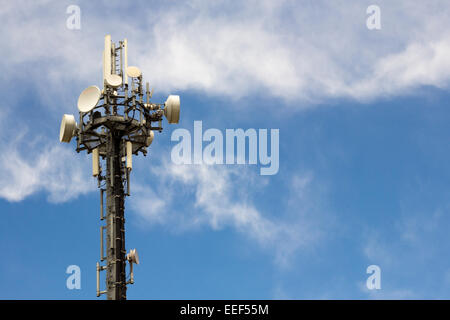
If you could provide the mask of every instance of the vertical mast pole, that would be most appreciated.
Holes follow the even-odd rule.
[[[106,279],[107,293],[107,300],[126,300],[126,274],[125,270],[126,264],[124,204],[124,194],[122,170],[121,158],[122,140],[121,133],[111,128],[107,145],[107,155],[106,159],[107,167],[106,179],[107,197],[107,269]]]

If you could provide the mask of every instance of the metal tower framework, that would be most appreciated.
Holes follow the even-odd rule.
[[[125,196],[130,196],[130,173],[132,169],[132,156],[141,153],[146,157],[147,149],[154,139],[154,131],[162,131],[162,120],[164,115],[170,123],[179,123],[179,97],[171,95],[164,103],[152,103],[150,100],[154,91],[150,92],[148,81],[144,92],[141,70],[136,67],[128,67],[127,54],[127,40],[121,41],[116,45],[111,42],[111,38],[108,34],[105,38],[105,49],[103,55],[103,91],[93,85],[83,91],[78,100],[79,119],[78,125],[72,115],[64,115],[61,127],[60,142],[70,142],[71,138],[76,137],[77,146],[75,151],[80,152],[84,150],[92,154],[92,174],[97,178],[100,191],[100,220],[106,223],[100,227],[100,261],[107,264],[97,263],[97,295],[106,294],[108,300],[124,300],[127,296],[127,285],[134,283],[133,264],[140,263],[135,249],[127,253],[125,243]],[[106,290],[100,291],[100,272],[106,270]],[[126,261],[130,263],[130,278],[126,274]],[[106,215],[104,208],[105,193],[106,195]]]

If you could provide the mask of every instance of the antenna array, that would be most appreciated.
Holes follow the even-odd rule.
[[[165,116],[169,123],[178,123],[180,112],[180,96],[169,95],[165,103],[152,103],[152,92],[147,81],[144,92],[142,73],[138,67],[128,65],[127,40],[120,41],[117,45],[111,42],[111,35],[106,35],[103,56],[103,90],[91,85],[81,93],[78,100],[79,120],[78,125],[73,115],[64,114],[60,131],[60,142],[68,143],[76,136],[77,152],[85,150],[92,155],[92,175],[97,178],[100,191],[100,220],[106,223],[100,227],[100,263],[97,263],[97,295],[106,294],[108,299],[115,300],[126,299],[127,285],[134,283],[133,264],[139,264],[138,252],[133,248],[127,255],[125,247],[125,225],[124,210],[125,196],[130,196],[130,173],[132,169],[132,156],[141,153],[145,156],[154,138],[154,131],[162,132],[162,120]],[[100,291],[100,272],[106,270],[106,290]],[[126,261],[130,264],[130,279],[126,277]],[[104,208],[105,195],[106,197],[106,215]],[[106,261],[105,265],[100,264]]]

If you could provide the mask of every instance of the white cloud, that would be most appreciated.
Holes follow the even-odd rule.
[[[298,249],[315,243],[320,237],[320,230],[325,226],[316,224],[313,229],[311,225],[321,218],[311,216],[317,212],[310,208],[310,212],[305,212],[309,198],[297,198],[299,189],[295,189],[292,195],[285,199],[280,199],[278,206],[281,210],[276,215],[268,216],[257,207],[253,198],[259,187],[260,181],[254,178],[253,174],[241,167],[197,165],[175,165],[170,163],[159,166],[152,166],[153,177],[148,180],[157,182],[146,188],[138,181],[138,190],[131,201],[131,208],[148,222],[170,225],[174,229],[186,231],[204,226],[208,226],[214,230],[220,230],[226,228],[233,228],[246,237],[256,242],[264,248],[269,248],[274,253],[277,263],[283,266],[288,266],[292,257]],[[305,194],[310,187],[311,180],[295,178],[295,185]],[[295,198],[305,206],[297,206],[297,210],[290,215],[283,214],[283,208],[290,211],[291,199]],[[301,179],[302,185],[297,184]]]
[[[42,191],[47,192],[49,201],[55,203],[64,202],[95,190],[95,182],[90,175],[90,169],[86,165],[89,161],[74,161],[75,153],[72,149],[58,143],[57,139],[48,139],[41,135],[32,135],[26,126],[18,125],[13,127],[7,122],[8,116],[12,114],[4,107],[0,116],[0,132],[3,138],[0,142],[0,197],[12,202],[20,201],[33,194]]]
[[[161,224],[165,222],[166,208],[166,204],[167,198],[164,194],[161,196],[156,195],[153,189],[156,186],[147,186],[134,183],[134,177],[130,177],[130,180],[133,179],[132,186],[133,197],[129,199],[130,207],[133,211],[138,212],[147,224],[152,224],[159,223]]]
[[[81,3],[81,31],[68,30],[65,25],[67,17],[65,10],[70,3],[39,3],[19,1],[4,5],[0,13],[3,24],[9,26],[0,31],[3,41],[1,49],[3,74],[17,78],[23,70],[38,89],[46,104],[73,106],[77,95],[73,89],[100,82],[102,41],[104,34],[111,33],[116,42],[125,36],[129,38],[130,50],[130,63],[141,67],[147,80],[160,92],[195,89],[210,94],[238,98],[262,92],[271,96],[290,100],[299,99],[295,106],[300,107],[312,101],[321,101],[331,98],[347,97],[362,100],[408,93],[425,84],[448,89],[450,74],[450,35],[447,31],[450,24],[447,18],[450,9],[443,0],[417,2],[405,1],[377,1],[381,9],[382,30],[372,32],[366,28],[366,9],[370,2],[358,1],[339,1],[291,2],[252,1],[240,3],[193,1],[186,3],[170,3],[157,6],[143,6],[136,11],[135,4]],[[128,19],[132,12],[136,19]]]
[[[85,194],[94,190],[95,185],[89,181],[91,177],[87,174],[88,170],[82,166],[81,161],[73,161],[74,155],[72,151],[60,146],[51,146],[48,144],[33,147],[36,148],[31,151],[35,157],[26,156],[13,146],[2,148],[2,154],[0,157],[0,197],[13,202],[22,200],[28,196],[40,191],[44,191],[48,193],[48,200],[53,203],[64,202],[77,197],[81,194]],[[26,153],[30,152],[28,149]]]
[[[440,88],[447,88],[450,80],[450,36],[446,39],[442,39],[436,42],[416,43],[411,43],[404,51],[384,57],[377,62],[374,73],[370,79],[357,83],[352,89],[361,96],[372,97],[383,94],[395,94],[417,86],[423,85],[434,86]]]
[[[0,30],[3,41],[0,47],[2,74],[0,83],[9,96],[20,80],[37,92],[40,99],[37,104],[60,112],[47,115],[58,118],[66,111],[74,112],[78,92],[87,85],[100,83],[103,36],[111,32],[115,41],[128,36],[130,63],[142,68],[146,79],[159,91],[184,90],[198,90],[210,94],[237,98],[263,92],[269,96],[299,101],[292,106],[300,107],[311,101],[322,101],[330,98],[347,97],[362,100],[407,93],[424,84],[447,89],[450,76],[450,43],[448,14],[450,10],[445,1],[410,2],[412,1],[378,1],[382,16],[382,30],[369,32],[366,27],[366,9],[370,2],[356,1],[275,2],[271,1],[238,3],[193,1],[183,4],[173,3],[136,9],[135,4],[81,3],[81,30],[75,31],[66,29],[66,7],[73,3],[17,1],[3,4],[0,15],[3,24],[8,27]],[[267,246],[275,239],[294,237],[290,233],[296,226],[275,223],[261,213],[245,190],[235,191],[240,175],[224,168],[196,167],[195,174],[180,168],[170,168],[166,183],[195,189],[195,205],[204,214],[186,219],[192,224],[206,224],[214,228],[232,226],[239,230],[251,230],[249,236]],[[47,190],[50,201],[64,201],[87,191],[88,170],[81,170],[68,148],[54,145],[43,138],[45,143],[32,147],[31,151],[9,144],[1,143],[3,176],[0,182],[1,196],[12,201],[18,201],[40,190]],[[159,215],[171,196],[148,191],[145,183],[136,190],[148,195],[147,200],[132,204],[137,208],[152,207],[152,211],[145,211],[147,220],[162,223],[172,218]],[[304,233],[292,243],[304,243]],[[68,187],[59,183],[64,179],[72,181]],[[302,177],[295,185],[301,186],[308,178]],[[228,194],[231,189],[239,201]]]

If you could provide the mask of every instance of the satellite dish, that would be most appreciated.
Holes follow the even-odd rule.
[[[119,75],[115,74],[110,74],[105,76],[107,77],[105,78],[108,85],[115,88],[119,87],[122,83],[122,79]]]
[[[139,77],[142,74],[139,68],[134,66],[129,66],[126,70],[126,72],[129,77],[135,78]]]
[[[78,108],[80,112],[88,112],[92,110],[97,104],[100,98],[101,94],[101,93],[100,89],[96,86],[91,86],[87,88],[80,94],[78,101]]]
[[[62,142],[69,143],[74,135],[75,135],[75,131],[77,126],[75,119],[73,115],[65,114],[64,113],[62,120],[60,130],[60,142]]]
[[[154,138],[154,134],[153,130],[150,130],[150,133],[148,137],[147,136],[146,145],[148,147],[151,145]]]
[[[138,254],[136,249],[131,249],[129,253],[127,255],[127,260],[131,262],[132,263],[139,264],[139,259]]]
[[[164,114],[170,124],[177,123],[179,122],[180,110],[180,97],[177,95],[169,95],[165,103]]]

